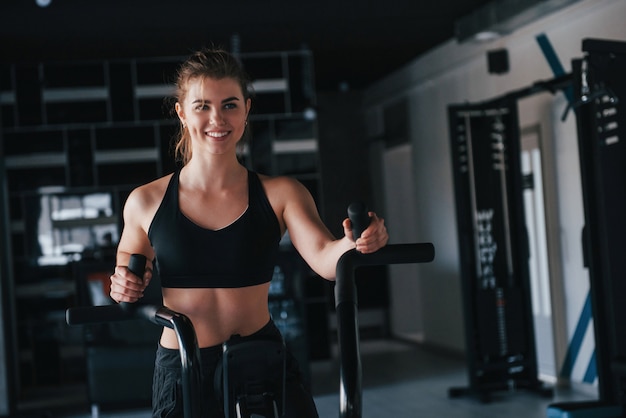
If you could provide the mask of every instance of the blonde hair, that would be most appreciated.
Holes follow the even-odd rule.
[[[195,52],[186,60],[179,67],[175,84],[176,90],[174,100],[179,103],[182,103],[186,96],[189,81],[193,79],[200,79],[207,78],[218,79],[231,78],[239,83],[245,101],[251,97],[251,86],[249,78],[238,59],[228,52],[218,48],[205,48]],[[179,132],[175,138],[174,152],[176,160],[180,162],[184,165],[188,163],[192,155],[191,139],[188,131],[181,123],[179,127]],[[248,130],[247,125],[241,140],[246,138]]]

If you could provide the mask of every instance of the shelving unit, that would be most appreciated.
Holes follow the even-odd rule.
[[[64,264],[44,266],[37,264],[41,253],[39,241],[39,226],[45,214],[41,206],[42,199],[104,193],[111,194],[111,211],[92,218],[52,219],[47,214],[49,226],[60,234],[115,225],[121,230],[121,207],[131,189],[176,169],[170,150],[170,142],[177,128],[177,121],[170,113],[175,69],[184,57],[157,57],[137,59],[0,65],[0,112],[3,167],[8,189],[8,201],[0,203],[7,206],[10,219],[9,245],[12,253],[11,286],[5,285],[16,301],[17,316],[13,329],[15,334],[34,317],[54,316],[43,303],[40,312],[32,312],[50,291],[49,285],[56,285],[57,281],[71,282],[71,268]],[[253,138],[242,158],[247,167],[269,175],[290,175],[300,180],[311,192],[320,206],[317,130],[312,56],[309,50],[243,54],[239,56],[253,80],[255,96],[250,122]],[[302,297],[305,306],[326,303],[319,296],[309,299],[304,293],[282,295],[276,298]],[[72,290],[70,285],[65,298],[55,309],[62,309],[73,302]],[[22,376],[22,384],[34,384],[38,378],[26,379]],[[25,345],[26,338],[19,338],[19,350]],[[96,254],[99,244],[94,239]],[[26,305],[30,316],[25,318]]]

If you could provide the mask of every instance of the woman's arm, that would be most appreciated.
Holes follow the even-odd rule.
[[[146,219],[152,219],[146,215],[150,206],[145,189],[139,188],[130,193],[125,204],[123,213],[124,225],[117,251],[115,272],[111,277],[111,286],[110,295],[112,299],[118,302],[135,302],[143,296],[144,289],[148,286],[152,277],[152,260],[155,255],[148,239]],[[127,269],[131,255],[136,253],[143,254],[148,259],[144,275],[141,279]]]
[[[346,218],[342,224],[344,231],[344,237],[340,239],[335,238],[321,220],[314,201],[308,190],[300,183],[294,180],[282,178],[280,182],[279,192],[283,205],[282,217],[294,246],[303,258],[316,273],[328,280],[334,280],[336,273],[336,266],[339,259],[346,251],[354,248],[363,253],[375,252],[386,244],[388,240],[388,235],[383,219],[378,218],[374,213],[370,211],[371,221],[370,225],[355,243],[352,238],[350,221]]]

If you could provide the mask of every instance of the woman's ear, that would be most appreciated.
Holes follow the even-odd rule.
[[[248,117],[251,107],[251,100],[252,99],[248,98],[246,100],[246,119],[247,121]]]
[[[177,114],[182,125],[186,125],[185,120],[185,118],[182,106],[181,105],[179,102],[176,102],[175,105],[175,110]]]

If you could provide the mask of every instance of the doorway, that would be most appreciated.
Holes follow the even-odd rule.
[[[542,146],[540,124],[535,124],[520,130],[521,152],[521,165],[523,181],[523,193],[524,207],[529,253],[529,274],[536,346],[538,370],[542,380],[556,382],[558,368],[556,362],[555,337],[551,284],[551,278],[549,254],[549,243],[544,185]]]

